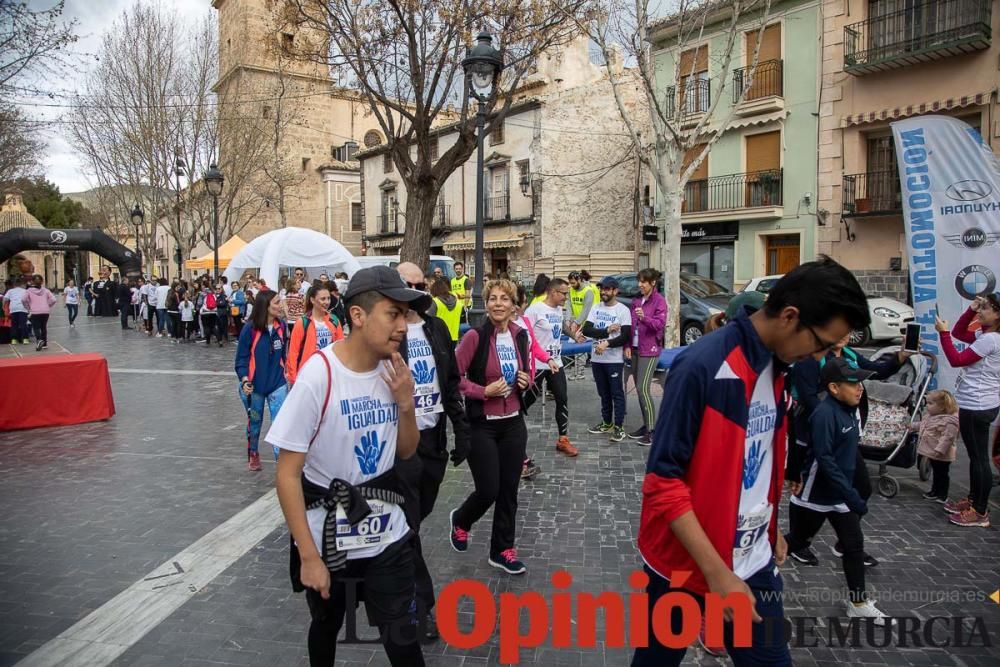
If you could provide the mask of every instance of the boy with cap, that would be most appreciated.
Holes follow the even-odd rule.
[[[397,455],[404,460],[415,454],[420,437],[415,414],[414,379],[399,349],[407,334],[407,314],[411,307],[422,312],[430,304],[430,296],[407,287],[394,268],[375,266],[356,272],[344,296],[350,327],[350,336],[311,356],[301,370],[266,440],[282,450],[276,475],[278,496],[292,539],[290,571],[294,591],[305,591],[312,620],[308,636],[309,661],[314,665],[335,664],[337,638],[349,604],[363,600],[370,624],[378,627],[390,664],[421,667],[425,663],[415,634],[413,536],[403,510],[403,491],[394,466]]]
[[[862,369],[845,357],[832,357],[822,368],[821,381],[828,394],[815,410],[810,419],[811,445],[806,454],[803,483],[800,492],[790,498],[790,524],[793,528],[785,538],[790,552],[806,548],[827,519],[831,523],[842,549],[842,563],[850,597],[846,604],[848,617],[873,618],[875,624],[884,625],[886,617],[867,596],[865,590],[865,568],[861,519],[867,512],[867,503],[852,482],[857,464],[860,426],[858,409],[864,390],[862,382],[874,375],[874,371]]]

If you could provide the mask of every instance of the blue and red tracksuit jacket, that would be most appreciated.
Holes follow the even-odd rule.
[[[708,586],[696,563],[670,529],[670,523],[692,509],[704,531],[727,566],[731,567],[743,473],[745,433],[750,403],[759,374],[773,361],[776,419],[771,486],[769,494],[773,509],[768,533],[773,547],[777,537],[777,512],[782,490],[785,458],[787,401],[784,390],[785,367],[763,344],[748,318],[744,316],[702,339],[676,358],[668,374],[642,489],[643,495],[638,546],[645,563],[660,575],[670,580],[674,571],[684,570],[692,572],[683,588],[704,594]]]

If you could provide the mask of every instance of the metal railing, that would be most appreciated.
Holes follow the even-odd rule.
[[[907,4],[903,9],[867,19],[845,27],[844,69],[861,71],[878,69],[878,65],[895,61],[912,62],[937,51],[946,51],[961,44],[980,43],[980,49],[987,46],[991,36],[991,0],[924,0]]]
[[[843,175],[842,192],[842,215],[864,215],[893,213],[902,211],[901,191],[898,173],[894,171],[880,171]]]
[[[783,170],[778,169],[732,174],[688,181],[686,185],[682,213],[691,213],[782,205],[782,194]]]
[[[710,79],[699,79],[691,77],[686,80],[680,91],[679,95],[675,86],[666,87],[666,113],[668,117],[675,117],[678,103],[682,116],[704,113],[707,113],[711,105],[711,84]]]
[[[393,211],[388,214],[377,216],[377,225],[378,233],[382,234],[399,233],[399,218],[398,211]]]
[[[451,205],[439,205],[436,207],[435,216],[433,222],[433,226],[438,227],[443,227],[450,226],[451,222]]]
[[[487,220],[494,220],[505,219],[509,217],[509,192],[504,192],[503,194],[496,196],[485,198],[485,205],[484,218]]]
[[[779,59],[759,62],[753,74],[752,81],[749,75],[751,68],[747,67],[734,70],[733,75],[733,104],[738,103],[747,83],[750,83],[743,101],[749,101],[769,97],[779,97],[783,95],[783,61]]]

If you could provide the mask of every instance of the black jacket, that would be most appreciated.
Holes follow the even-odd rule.
[[[799,497],[804,501],[825,505],[845,503],[851,511],[862,515],[867,512],[866,502],[853,486],[860,432],[855,408],[845,404],[828,395],[814,411],[810,420],[810,445],[806,453],[804,465],[803,488]]]
[[[459,389],[460,377],[453,347],[447,327],[439,318],[422,315],[424,332],[428,339],[434,356],[438,377],[441,387],[444,410],[451,422],[455,434],[456,448],[468,451],[469,441],[469,425],[462,396]],[[438,428],[440,436],[433,451],[427,451],[424,447],[426,437],[420,439],[421,455],[433,458],[447,458],[447,432],[445,428]],[[400,352],[404,359],[408,361],[408,347],[405,338],[400,347]],[[457,445],[464,444],[464,448]]]

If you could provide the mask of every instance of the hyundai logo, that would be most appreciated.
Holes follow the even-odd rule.
[[[980,200],[988,196],[992,193],[992,186],[985,182],[971,179],[961,181],[954,183],[947,188],[945,192],[946,196],[956,201],[968,202]]]
[[[62,244],[66,242],[67,238],[67,234],[62,231],[52,231],[50,234],[50,239],[51,243],[56,244]]]

